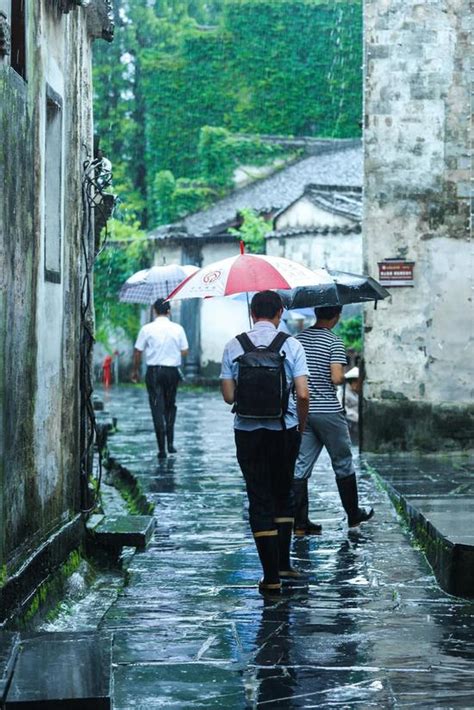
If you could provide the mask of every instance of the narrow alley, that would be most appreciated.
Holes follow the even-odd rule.
[[[234,453],[232,417],[217,392],[180,392],[176,443],[179,453],[158,464],[145,389],[124,386],[101,393],[111,414],[118,418],[119,432],[110,439],[111,454],[134,474],[154,505],[157,524],[154,539],[145,551],[134,554],[128,566],[128,584],[102,619],[101,630],[113,632],[114,706],[117,710],[162,708],[348,708],[468,708],[474,706],[474,604],[446,595],[438,586],[422,553],[412,545],[387,496],[366,473],[361,476],[361,497],[376,508],[375,520],[359,531],[347,531],[328,459],[322,458],[312,477],[313,509],[324,528],[322,536],[294,541],[294,562],[310,573],[309,585],[286,589],[277,601],[262,599],[256,588],[260,568],[246,519],[244,488]]]

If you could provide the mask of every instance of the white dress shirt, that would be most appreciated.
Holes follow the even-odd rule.
[[[145,351],[145,357],[147,366],[157,366],[180,367],[182,360],[181,351],[189,349],[188,343],[185,332],[182,326],[169,320],[167,316],[156,316],[154,321],[143,326],[139,332],[135,345],[136,349],[142,352]]]

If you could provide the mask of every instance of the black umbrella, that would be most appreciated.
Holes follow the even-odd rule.
[[[310,286],[302,286],[289,290],[279,291],[284,303],[285,307],[289,309],[322,306],[342,305],[374,301],[376,306],[378,300],[382,300],[391,294],[373,278],[366,275],[359,275],[346,272],[328,270],[328,274],[332,279],[332,283],[315,284]]]

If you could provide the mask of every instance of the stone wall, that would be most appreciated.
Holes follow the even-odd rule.
[[[2,429],[0,457],[0,561],[2,582],[15,574],[29,556],[36,552],[46,539],[76,518],[79,512],[79,402],[80,293],[83,265],[80,240],[83,227],[81,196],[82,163],[92,152],[90,45],[85,10],[75,6],[68,15],[62,13],[57,3],[43,0],[27,4],[26,41],[26,81],[10,67],[10,56],[0,57],[0,149],[0,239],[3,268],[0,310],[1,421]],[[57,272],[47,274],[45,255],[46,213],[53,172],[62,185],[62,219],[50,222],[51,250],[59,247]],[[47,152],[48,111],[60,111],[60,147],[56,140]]]
[[[365,314],[364,448],[368,450],[462,448],[474,445],[473,407],[474,353],[473,266],[470,213],[472,169],[472,107],[471,103],[472,3],[466,0],[408,3],[404,0],[365,0],[365,108],[364,112],[365,190],[363,231],[365,269],[377,275],[377,263],[388,257],[404,257],[415,262],[414,287],[391,288],[393,296]]]

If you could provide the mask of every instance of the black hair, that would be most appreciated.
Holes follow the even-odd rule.
[[[273,291],[267,290],[265,291],[258,292],[253,296],[250,307],[252,315],[258,318],[273,319],[277,314],[279,310],[283,309],[283,303],[279,294]]]
[[[156,300],[153,306],[155,311],[158,315],[166,315],[170,310],[170,303],[164,299],[161,298]]]
[[[315,315],[318,321],[321,320],[327,321],[331,320],[337,316],[342,312],[342,306],[327,306],[315,307],[314,310]]]

